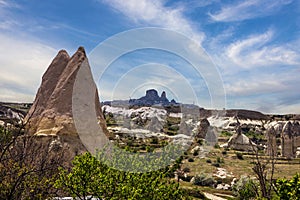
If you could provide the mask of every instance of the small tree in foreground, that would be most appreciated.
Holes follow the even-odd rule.
[[[297,173],[296,176],[295,174],[291,180],[282,179],[278,179],[276,183],[278,196],[281,198],[279,199],[287,199],[300,200],[300,174]]]
[[[85,153],[84,155],[78,156],[73,160],[74,167],[69,172],[61,168],[59,179],[55,182],[57,187],[68,193],[72,196],[81,199],[85,199],[93,197],[101,199],[185,199],[185,193],[179,188],[179,184],[166,177],[168,173],[167,170],[161,170],[143,173],[134,173],[121,171],[109,167],[94,157],[89,153]]]
[[[53,186],[55,182],[58,172],[58,168],[62,162],[62,150],[55,152],[50,152],[51,140],[42,142],[38,140],[33,136],[25,135],[23,129],[0,127],[0,199],[45,199],[55,195],[56,190]]]
[[[238,182],[234,185],[233,190],[234,194],[238,197],[237,198],[242,200],[245,199],[253,199],[257,196],[256,189],[257,182],[256,184],[255,181],[249,177],[245,176],[241,176],[241,177]]]

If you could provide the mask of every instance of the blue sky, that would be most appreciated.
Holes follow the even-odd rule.
[[[0,101],[29,102],[33,101],[43,73],[59,49],[66,49],[71,56],[79,46],[84,46],[88,54],[101,42],[115,34],[135,28],[154,27],[159,27],[177,31],[192,39],[202,46],[218,69],[222,78],[226,95],[226,108],[244,108],[257,110],[268,113],[300,113],[300,0],[248,0],[244,1],[214,0],[192,0],[188,1],[164,0],[91,0],[79,1],[75,0],[27,1],[0,0]],[[194,73],[188,73],[189,69],[188,63],[172,54],[155,50],[145,50],[134,54],[129,54],[116,61],[106,73],[106,77],[111,77],[99,81],[100,98],[104,100],[113,97],[117,98],[138,97],[149,87],[157,88],[161,92],[166,89],[168,97],[188,103],[194,103],[194,98],[192,94],[187,94],[183,86],[187,82],[193,86],[200,106],[210,107],[210,95],[205,82],[201,77],[197,77]],[[119,78],[123,75],[114,76],[117,72],[122,73],[122,68],[126,72],[131,70],[132,74],[124,79]],[[142,81],[146,76],[154,78],[148,83],[143,85]],[[135,89],[130,92],[125,87],[131,89],[134,84],[133,79],[138,83]],[[155,65],[164,70],[160,72],[155,73]],[[140,58],[144,62],[137,62]],[[110,81],[115,81],[110,86]]]

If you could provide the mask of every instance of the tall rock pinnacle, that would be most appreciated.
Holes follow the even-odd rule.
[[[28,129],[29,134],[40,135],[71,136],[78,137],[76,129],[74,124],[72,110],[72,98],[74,82],[78,71],[83,61],[87,60],[85,51],[83,47],[79,47],[75,54],[70,58],[66,51],[61,50],[54,59],[43,76],[41,85],[36,95],[33,105],[24,120]],[[96,97],[95,101],[97,117],[100,121],[100,124],[105,131],[106,129],[105,121],[101,109],[98,97],[98,93],[96,88]]]

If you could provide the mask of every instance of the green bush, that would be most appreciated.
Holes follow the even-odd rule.
[[[221,136],[228,137],[228,136],[232,136],[233,134],[230,132],[226,131],[222,131],[221,134]]]
[[[236,157],[241,160],[245,159],[243,158],[243,154],[239,152],[236,152]]]
[[[158,144],[158,142],[159,142],[157,137],[153,137],[155,138],[152,138],[150,143],[153,144]]]
[[[196,175],[194,178],[193,184],[195,185],[204,186],[211,186],[215,184],[216,182],[212,176],[211,174],[201,173],[200,175]]]
[[[278,192],[280,199],[287,199],[300,200],[300,174],[297,173],[291,180],[281,179],[277,180],[276,184]]]
[[[93,198],[104,199],[158,199],[156,200],[165,199],[186,199],[186,194],[179,188],[179,184],[166,178],[167,173],[167,169],[142,173],[135,173],[117,170],[109,167],[94,157],[89,153],[85,153],[84,155],[78,156],[73,160],[73,167],[71,171],[60,169],[60,174],[58,179],[56,182],[56,187],[60,189],[65,193],[77,199],[91,199]],[[122,162],[122,159],[116,161]]]
[[[203,145],[203,139],[198,139],[197,142],[200,146]]]
[[[189,158],[188,161],[189,162],[194,162],[194,159],[193,158]]]
[[[212,163],[212,165],[216,167],[220,167],[220,163]]]
[[[186,167],[183,169],[183,172],[187,173],[190,172],[190,168]]]
[[[253,180],[246,176],[241,176],[241,177],[238,181],[233,187],[233,192],[237,197],[237,198],[242,200],[251,199],[255,198],[257,194],[256,193],[256,184]]]

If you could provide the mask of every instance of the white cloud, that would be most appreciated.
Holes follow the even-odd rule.
[[[0,33],[1,48],[0,49],[0,101],[26,101],[24,102],[33,101],[34,95],[40,83],[41,77],[44,72],[52,59],[56,55],[56,50],[48,46],[35,41],[31,39],[17,38]]]
[[[234,82],[225,84],[225,88],[228,95],[237,96],[248,96],[260,94],[264,94],[277,92],[281,92],[288,89],[289,88],[282,83],[282,82],[275,79],[271,76],[273,78],[268,78],[264,77],[265,78],[261,79],[262,77],[257,77],[256,79],[252,78],[248,79],[249,78],[238,79]]]
[[[136,23],[140,23],[147,26],[157,26],[161,27],[166,28],[180,32],[190,37],[201,44],[205,37],[204,33],[197,31],[193,26],[192,22],[187,19],[183,14],[183,8],[171,8],[163,6],[163,1],[159,0],[152,0],[154,1],[146,0],[104,0],[104,2],[125,15]]]
[[[299,64],[299,54],[290,48],[286,45],[267,45],[272,42],[273,36],[273,31],[270,30],[260,35],[253,35],[244,40],[240,40],[229,45],[226,50],[225,55],[232,62],[240,67],[247,68],[266,66],[283,65],[294,65]]]
[[[209,14],[212,20],[216,21],[227,22],[237,21],[241,21],[258,17],[261,17],[270,15],[277,11],[285,5],[289,4],[293,2],[293,0],[275,0],[277,1],[271,0],[249,0],[245,1],[243,0],[235,4],[223,6],[220,11],[214,14],[210,13]]]

